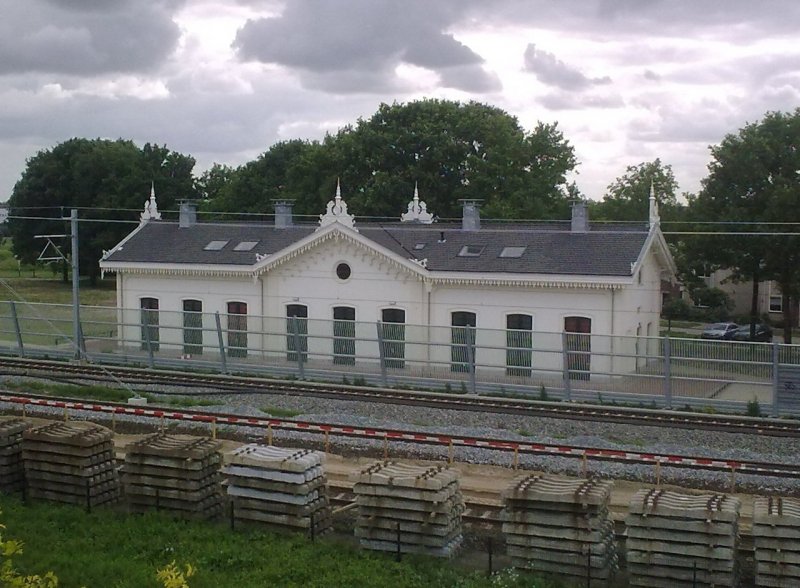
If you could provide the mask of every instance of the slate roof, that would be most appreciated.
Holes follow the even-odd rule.
[[[427,270],[461,272],[582,275],[597,276],[631,276],[631,263],[636,262],[649,233],[645,225],[626,225],[592,224],[587,233],[571,233],[569,223],[494,225],[484,222],[479,231],[463,231],[460,224],[413,225],[397,223],[356,225],[361,235],[406,259],[427,259]],[[280,229],[268,224],[198,223],[190,227],[180,228],[176,222],[150,221],[104,259],[109,262],[160,264],[195,264],[252,266],[257,263],[255,254],[274,254],[315,232],[317,225],[301,225]],[[526,247],[521,257],[499,257],[503,247]],[[458,256],[465,246],[484,247],[479,255],[470,257]],[[257,245],[249,251],[234,251],[237,244],[246,241],[258,241]],[[229,241],[220,250],[210,251],[203,249],[212,241]],[[425,244],[421,249],[415,249],[419,244]]]

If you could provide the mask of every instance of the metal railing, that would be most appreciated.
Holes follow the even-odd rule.
[[[79,348],[90,361],[158,367],[198,369],[391,387],[409,387],[465,393],[517,394],[537,398],[708,410],[759,411],[770,415],[800,414],[800,346],[660,337],[644,337],[455,327],[194,312],[179,312],[82,306]],[[72,332],[71,305],[1,303],[0,308],[0,352],[12,355],[73,359],[77,344],[67,334]]]

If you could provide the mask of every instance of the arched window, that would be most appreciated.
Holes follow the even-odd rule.
[[[183,352],[187,355],[201,355],[203,352],[203,326],[202,303],[200,300],[187,299],[183,301]]]
[[[475,338],[476,314],[472,312],[464,311],[456,311],[451,313],[451,371],[456,372],[470,372],[471,367],[475,362]]]
[[[244,302],[228,302],[227,307],[227,353],[229,357],[246,357],[248,352],[247,345],[247,304]]]
[[[569,378],[575,380],[589,380],[591,367],[591,318],[576,316],[570,316],[564,318],[564,326],[566,344],[567,362]]]
[[[308,306],[301,304],[288,304],[286,308],[287,355],[287,361],[298,362],[298,349],[302,354],[301,358],[303,362],[307,362],[308,340],[307,342],[308,324]]]
[[[144,297],[140,299],[141,319],[141,330],[142,340],[141,347],[144,351],[148,349],[155,351],[159,351],[159,303],[158,299],[150,297]]]
[[[381,311],[381,322],[380,327],[381,331],[382,353],[385,367],[390,368],[404,368],[405,346],[405,310],[396,308],[388,308]]]
[[[355,308],[342,306],[333,308],[333,364],[354,365],[355,363],[356,346],[355,333]]]
[[[533,316],[525,314],[507,314],[506,319],[506,371],[507,375],[529,377],[531,376],[532,356],[532,334]]]

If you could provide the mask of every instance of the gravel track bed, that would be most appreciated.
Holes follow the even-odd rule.
[[[194,410],[264,417],[275,411],[277,419],[290,410],[298,415],[292,418],[349,426],[406,429],[462,436],[481,436],[548,444],[585,446],[640,452],[689,455],[724,459],[795,463],[800,452],[800,440],[766,436],[596,422],[425,408],[272,394],[238,394],[220,395],[212,390],[191,389],[191,394],[182,395],[179,388],[149,385],[146,392],[153,397],[152,404],[190,398],[220,403],[210,406],[193,406]],[[726,491],[730,489],[731,476],[730,472],[711,472],[682,468],[661,467],[661,482],[689,487]],[[593,475],[653,483],[656,473],[653,466],[587,460],[585,472]],[[800,495],[800,481],[773,477],[736,474],[736,490],[769,494]],[[583,475],[584,465],[580,459],[550,456],[519,455],[519,464],[522,468],[571,475]],[[453,455],[457,461],[480,464],[512,465],[512,453],[473,448],[456,447]],[[390,441],[389,455],[431,459],[447,459],[447,448]],[[331,446],[345,453],[383,456],[383,441],[332,437]],[[321,435],[274,430],[274,440],[281,444],[321,444]],[[266,433],[259,427],[236,428],[237,434],[254,439],[263,439]],[[117,414],[117,423],[142,421],[146,424],[156,424],[154,420]],[[37,407],[36,414],[61,416],[64,411]],[[98,413],[87,411],[74,417],[98,421]],[[19,409],[7,403],[0,403],[0,413]],[[209,426],[184,423],[180,427],[194,426],[208,433]],[[19,376],[0,379],[0,385],[7,381],[24,382]],[[228,427],[219,426],[218,434],[226,434]],[[180,406],[170,405],[176,411]]]

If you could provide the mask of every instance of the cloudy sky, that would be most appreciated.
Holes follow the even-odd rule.
[[[381,103],[430,97],[482,101],[507,110],[529,130],[539,121],[556,122],[576,150],[580,163],[575,180],[586,195],[601,199],[607,185],[630,165],[659,158],[673,166],[681,191],[696,191],[709,159],[707,147],[771,110],[792,111],[800,105],[800,2],[793,0],[319,0],[0,0],[0,200],[6,200],[30,156],[71,137],[129,138],[140,144],[150,141],[196,157],[198,172],[217,162],[236,166],[256,157],[276,141],[295,138],[317,139],[360,117],[369,117]]]

